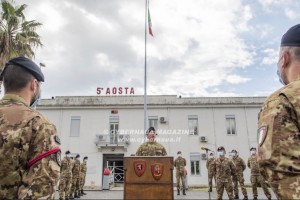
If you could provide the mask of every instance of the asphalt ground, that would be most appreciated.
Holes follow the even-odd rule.
[[[89,191],[83,191],[87,194],[83,196],[81,196],[80,200],[86,200],[107,199],[114,199],[116,200],[123,199],[123,188],[114,188],[111,190]],[[209,194],[207,190],[207,188],[201,188],[199,189],[189,189],[186,193],[186,195],[177,195],[177,191],[175,189],[174,192],[174,199],[204,199],[208,200],[209,198]],[[260,200],[267,199],[263,192],[262,188],[258,188],[258,199]],[[253,199],[252,190],[251,188],[247,188],[248,199],[250,200]],[[211,198],[209,199],[216,199],[216,191],[217,190],[213,189],[213,192],[209,193],[211,194]],[[223,199],[228,199],[227,193],[224,190]],[[272,199],[276,199],[275,195],[274,194],[270,188],[270,191],[272,195]],[[239,195],[240,199],[243,199],[243,195],[239,189]],[[58,199],[58,192],[56,192],[56,199]],[[147,199],[147,196],[145,196],[145,199]]]

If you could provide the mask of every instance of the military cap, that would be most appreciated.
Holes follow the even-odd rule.
[[[147,131],[146,133],[148,134],[149,133],[152,131],[156,132],[155,131],[155,128],[154,127],[150,127]]]
[[[181,154],[181,151],[178,151],[177,154]]]
[[[221,147],[218,147],[217,151],[224,150],[225,152],[225,148],[223,146],[219,146]]]
[[[250,150],[251,151],[252,150],[256,150],[256,148],[255,147],[251,147]]]
[[[88,157],[86,155],[83,159],[85,160],[86,159],[87,161]]]
[[[65,153],[66,154],[70,154],[71,153],[68,149]]]
[[[44,76],[39,66],[31,60],[25,57],[21,56],[22,57],[16,57],[8,61],[5,66],[3,70],[0,75],[0,81],[3,81],[3,77],[5,70],[8,66],[13,65],[19,66],[25,69],[30,73],[39,81],[44,82]]]
[[[234,152],[236,153],[238,152],[234,149],[230,152]]]
[[[215,154],[212,152],[208,155],[213,156]]]
[[[79,158],[80,156],[78,153],[75,158]]]
[[[300,47],[300,24],[298,24],[292,27],[282,36],[281,43],[281,47],[286,46],[295,46]]]

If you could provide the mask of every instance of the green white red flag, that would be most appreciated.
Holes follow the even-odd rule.
[[[148,9],[148,30],[150,35],[153,36],[154,36],[152,30],[152,25],[150,13],[149,6]]]

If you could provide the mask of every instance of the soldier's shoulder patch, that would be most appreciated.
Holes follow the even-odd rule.
[[[268,130],[268,126],[266,125],[261,126],[258,130],[257,135],[257,141],[260,147],[262,144],[263,144],[267,136]]]
[[[61,144],[60,138],[57,136],[55,136],[54,139],[56,143]]]

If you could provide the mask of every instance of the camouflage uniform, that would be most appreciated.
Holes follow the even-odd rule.
[[[300,164],[299,160],[300,156],[300,90],[300,77],[294,81],[270,95],[265,101],[259,115],[258,130],[259,145],[258,152],[260,167],[264,169],[262,174],[272,188],[278,199],[300,199]]]
[[[71,183],[72,177],[71,158],[70,158],[66,156],[62,161],[61,164],[61,174],[59,186],[59,194],[60,198],[64,198],[65,197],[66,199],[70,197]]]
[[[174,164],[176,168],[176,178],[177,184],[176,184],[178,192],[179,194],[180,186],[180,178],[182,183],[182,188],[184,192],[185,195],[185,187],[186,189],[185,180],[185,171],[184,169],[186,165],[186,159],[180,156],[178,156],[175,160]]]
[[[87,162],[88,161],[84,160],[81,165],[80,170],[81,168],[80,179],[80,190],[82,194],[83,192],[83,187],[85,184],[85,180],[87,168]]]
[[[79,186],[80,182],[79,184],[80,174],[80,160],[76,158],[74,161],[74,164],[72,172],[72,184],[71,191],[71,195],[72,197],[74,193],[74,197],[78,197],[79,195]]]
[[[60,173],[60,143],[59,139],[56,135],[56,127],[47,120],[38,112],[27,106],[23,98],[13,94],[6,94],[0,102],[0,164],[0,199],[30,199],[45,198],[54,199],[55,188],[59,179]]]
[[[244,197],[247,197],[247,193],[246,189],[244,185],[244,181],[243,172],[246,168],[246,164],[245,164],[244,160],[237,155],[232,157],[232,162],[234,163],[236,170],[236,176],[234,176],[235,178],[233,180],[234,191],[235,197],[238,197],[239,195],[238,188],[238,184],[239,182],[242,191],[242,195],[243,193]]]
[[[263,179],[260,174],[260,170],[258,162],[258,159],[256,155],[252,155],[248,160],[247,166],[251,169],[251,181],[253,193],[253,197],[257,199],[258,195],[257,191],[257,187],[258,183],[260,184],[263,189],[264,192],[268,199],[271,199],[271,195],[264,180]]]
[[[208,170],[208,174],[209,186],[209,190],[211,193],[212,189],[212,181],[213,177],[215,180],[215,174],[213,168],[215,167],[213,167],[215,160],[215,158],[209,158],[206,163],[206,167]],[[215,181],[216,183],[216,180]]]
[[[165,149],[162,145],[155,141],[153,142],[146,142],[141,145],[138,149],[136,153],[136,156],[166,156],[167,154],[167,153]]]
[[[234,199],[233,198],[233,192],[232,181],[231,176],[234,175],[236,170],[234,165],[231,160],[225,157],[223,158],[219,158],[215,159],[215,161],[213,165],[214,172],[216,175],[216,179],[217,199],[220,200],[221,200],[223,195],[224,189],[224,187],[226,191],[230,200]]]

